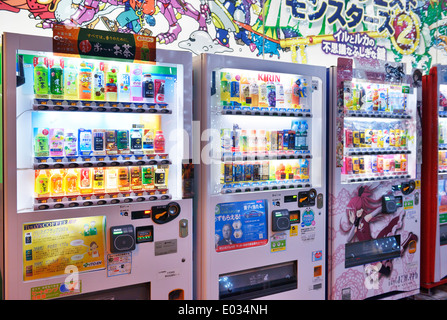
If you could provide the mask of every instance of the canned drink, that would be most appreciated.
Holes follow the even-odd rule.
[[[353,131],[353,147],[358,148],[360,145],[360,132],[358,131]]]
[[[358,157],[354,157],[352,158],[353,170],[352,169],[353,173],[354,174],[359,174],[359,159]]]
[[[351,157],[347,157],[345,158],[345,162],[346,170],[345,168],[346,174],[352,174],[353,172],[353,164],[352,159]]]
[[[365,161],[363,157],[359,157],[359,173],[361,174],[365,173]]]
[[[345,141],[346,147],[351,148],[353,145],[353,135],[352,130],[348,129],[345,129]]]
[[[378,165],[377,157],[376,155],[372,155],[371,158],[371,172],[373,173],[377,173],[378,171],[377,165]]]
[[[244,164],[244,181],[253,181],[253,164],[249,162]]]
[[[244,164],[241,162],[234,162],[233,165],[233,181],[236,182],[240,182],[244,181]]]
[[[365,133],[364,131],[365,137],[365,147],[371,147],[372,143],[373,130],[371,129],[365,129]]]
[[[228,162],[224,163],[224,181],[225,183],[229,183],[233,182],[233,163],[231,162]]]
[[[360,131],[359,133],[360,139],[359,138],[360,144],[359,142],[359,147],[365,147],[365,133],[364,131]]]
[[[260,181],[261,179],[261,164],[260,162],[256,162],[254,163],[253,164],[253,170],[252,177],[253,181]]]
[[[384,171],[384,161],[383,156],[379,155],[378,157],[377,155],[377,172],[379,173],[383,173]]]

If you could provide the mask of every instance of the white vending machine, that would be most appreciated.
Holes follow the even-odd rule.
[[[192,57],[190,53],[156,50],[156,61],[149,62],[53,53],[53,38],[4,33],[3,38],[3,75],[5,90],[3,101],[4,187],[3,215],[4,225],[4,278],[5,299],[41,300],[48,299],[192,299],[192,252],[192,199],[184,199],[182,189],[182,165],[190,137],[192,102]],[[95,47],[94,38],[90,38],[90,44]]]
[[[200,132],[201,144],[198,174],[197,251],[197,295],[199,299],[325,299],[326,251],[326,123],[326,69],[312,66],[209,54],[193,57],[193,63],[196,99],[194,104],[196,120],[200,121]]]
[[[421,186],[417,176],[417,148],[418,144],[417,121],[417,92],[410,77],[405,74],[405,65],[378,61],[370,62],[339,58],[338,65],[329,69],[330,85],[330,95],[329,112],[330,116],[329,155],[329,266],[328,283],[329,300],[397,299],[419,293],[420,273],[420,214]]]

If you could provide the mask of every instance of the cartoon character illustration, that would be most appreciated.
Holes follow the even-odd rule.
[[[142,34],[145,35],[151,35],[152,31],[144,27],[146,23],[149,26],[155,26],[156,21],[155,20],[154,15],[159,12],[159,8],[155,4],[155,0],[128,0],[124,2],[124,11],[117,16],[116,21],[110,19],[105,16],[101,17],[101,19],[108,29],[114,32]]]
[[[34,11],[33,18],[37,20],[42,20],[35,26],[45,29],[51,28],[56,24],[60,24],[68,26],[94,28],[98,22],[100,16],[108,15],[116,9],[123,7],[122,0],[107,0],[103,1],[93,0],[51,0],[53,1],[44,12],[43,9],[38,12]],[[36,0],[39,1],[49,1],[47,0]]]
[[[54,12],[60,0],[0,0],[0,10],[3,10],[12,12],[17,13],[21,10],[26,10],[30,12],[29,17],[31,18],[50,19],[54,19]]]
[[[244,27],[250,24],[251,18],[250,9],[253,5],[255,13],[259,14],[261,10],[256,4],[257,0],[231,0],[217,1],[211,0],[208,2],[211,13],[211,19],[215,27],[216,33],[215,41],[221,45],[229,47],[229,34],[233,32],[236,43],[240,45],[245,45],[249,46],[252,52],[256,49],[256,45],[251,41],[251,33]]]
[[[92,258],[96,258],[100,256],[99,255],[98,246],[96,242],[92,241],[90,244],[90,248],[88,253]]]
[[[402,228],[405,212],[399,213],[389,221],[387,225],[373,238],[373,223],[378,220],[380,214],[382,214],[382,203],[381,198],[377,199],[373,198],[374,192],[379,185],[373,188],[366,186],[360,186],[347,205],[345,219],[340,220],[340,229],[348,235],[347,242],[359,241],[359,242],[382,238],[394,235]],[[386,276],[390,275],[392,266],[392,262],[388,260],[376,263],[379,274]],[[401,243],[400,250],[402,255],[412,240],[417,241],[418,237],[414,234],[410,232],[406,239]]]
[[[195,30],[190,36],[187,40],[180,41],[178,45],[180,49],[181,48],[192,52],[197,55],[199,55],[202,53],[216,53],[231,52],[234,50],[215,42],[207,32],[199,30]]]

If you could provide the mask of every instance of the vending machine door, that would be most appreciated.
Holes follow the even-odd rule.
[[[418,133],[417,90],[407,76],[403,65],[376,61],[369,63],[340,58],[337,67],[330,68],[330,101],[329,105],[330,121],[329,196],[331,200],[329,216],[329,298],[334,300],[395,299],[416,294],[419,289],[420,255],[420,210],[421,186],[418,173]]]
[[[6,86],[4,115],[5,180],[9,187],[4,193],[5,233],[5,299],[37,300],[75,297],[81,299],[105,297],[125,286],[128,294],[153,299],[192,298],[192,199],[183,197],[183,159],[189,150],[191,118],[192,102],[191,91],[192,55],[188,53],[157,50],[156,60],[151,62],[81,56],[52,52],[52,39],[7,33],[3,36],[5,68],[3,74]]]
[[[196,273],[198,281],[198,298],[203,299],[325,299],[326,215],[326,114],[324,109],[326,94],[326,69],[295,64],[207,54],[193,58],[197,98],[195,105],[195,113],[200,121],[201,147],[198,208],[198,261]]]

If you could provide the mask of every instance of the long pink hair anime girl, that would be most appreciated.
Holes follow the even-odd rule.
[[[373,199],[374,192],[377,187],[371,188],[368,186],[360,186],[357,191],[354,197],[352,197],[347,206],[346,210],[348,222],[345,220],[340,223],[341,230],[346,233],[349,233],[348,242],[354,241],[355,237],[359,241],[366,241],[374,239],[371,232],[371,227],[370,223],[382,212],[381,199]],[[377,239],[389,236],[395,234],[397,229],[402,228],[402,220],[403,214],[400,214],[391,220],[385,228],[381,230],[375,238]]]

